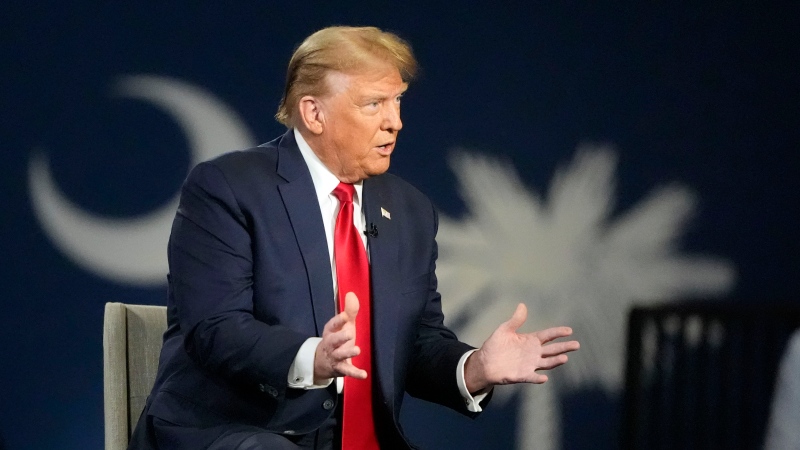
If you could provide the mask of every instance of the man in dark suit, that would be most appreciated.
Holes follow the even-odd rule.
[[[524,304],[477,350],[461,342],[444,326],[435,273],[437,215],[429,199],[404,181],[386,172],[401,127],[400,99],[417,67],[409,46],[392,34],[373,28],[331,27],[313,34],[298,48],[289,64],[286,90],[277,118],[290,129],[285,135],[256,148],[227,154],[194,167],[185,183],[169,243],[169,284],[168,325],[155,384],[129,448],[196,449],[324,449],[411,448],[398,421],[404,392],[450,407],[469,416],[478,414],[495,384],[547,381],[537,370],[553,368],[567,361],[565,353],[579,348],[577,341],[555,342],[572,332],[565,326],[528,334],[515,333],[526,317]]]

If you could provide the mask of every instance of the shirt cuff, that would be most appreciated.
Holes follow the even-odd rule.
[[[483,392],[473,396],[467,389],[464,374],[464,370],[465,364],[469,356],[478,350],[470,350],[463,355],[458,362],[457,371],[457,384],[460,392],[465,402],[468,411],[473,412],[482,412],[482,408],[480,404],[491,391],[494,387],[491,387]]]
[[[325,384],[314,384],[314,360],[317,347],[323,338],[311,337],[306,340],[302,345],[289,369],[288,376],[288,387],[298,389],[305,389],[305,390],[325,388],[331,384],[333,378],[322,380]]]

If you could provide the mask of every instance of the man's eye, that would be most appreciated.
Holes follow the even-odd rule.
[[[362,107],[371,112],[377,112],[380,108],[380,102],[378,101],[371,101],[367,103]]]

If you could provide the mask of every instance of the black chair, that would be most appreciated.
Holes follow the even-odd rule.
[[[730,302],[676,304],[632,309],[629,319],[625,398],[622,437],[622,447],[628,449],[759,449],[762,445],[777,368],[791,333],[800,326],[800,305],[749,305]]]

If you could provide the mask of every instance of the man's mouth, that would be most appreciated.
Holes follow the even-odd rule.
[[[394,146],[394,142],[390,142],[378,146],[376,147],[381,154],[387,155],[391,154],[392,151]]]

